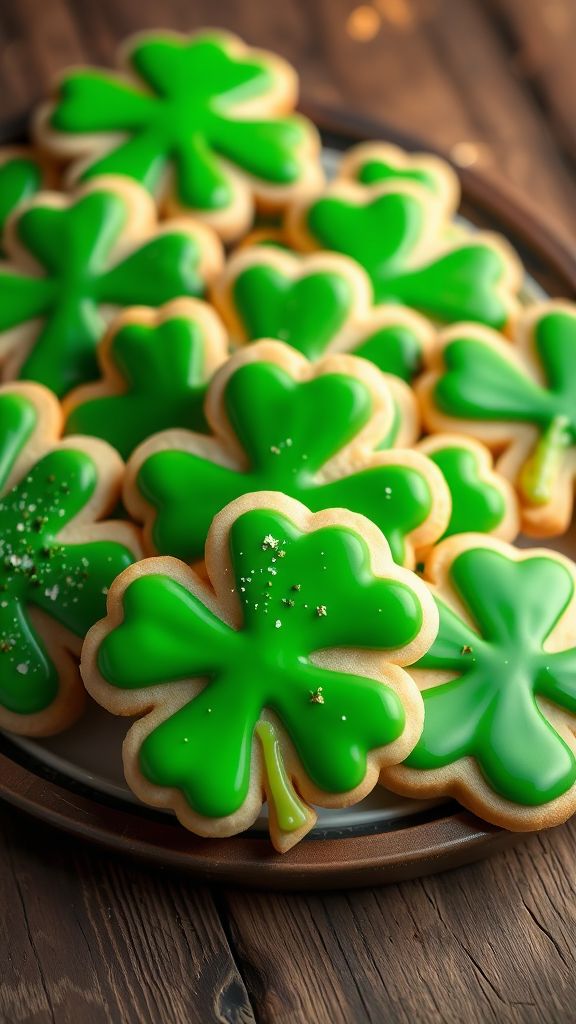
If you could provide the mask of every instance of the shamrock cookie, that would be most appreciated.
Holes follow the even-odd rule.
[[[319,137],[310,122],[293,112],[299,86],[294,70],[278,56],[246,47],[237,37],[221,31],[201,32],[188,36],[167,32],[137,35],[124,44],[120,57],[121,73],[86,68],[69,70],[62,77],[54,103],[40,110],[36,133],[42,145],[61,158],[81,158],[70,167],[72,181],[107,174],[126,174],[144,185],[172,215],[190,211],[210,223],[229,242],[251,227],[255,206],[274,211],[318,186],[323,178],[319,160]]]
[[[496,468],[516,486],[520,500],[523,531],[533,536],[553,536],[564,532],[570,524],[573,508],[574,479],[576,475],[576,306],[565,302],[548,302],[532,307],[523,317],[513,344],[493,332],[470,325],[461,325],[446,332],[437,350],[431,357],[431,371],[423,379],[419,388],[426,425],[432,430],[453,430],[479,438],[499,455]]]
[[[382,370],[410,382],[421,369],[423,356],[433,345],[435,333],[427,319],[401,306],[372,307],[372,286],[364,270],[351,259],[334,253],[321,253],[308,256],[298,256],[275,247],[259,245],[233,254],[212,290],[213,299],[229,328],[233,338],[239,345],[263,338],[275,338],[291,345],[310,359],[316,359],[329,352],[349,351],[371,361]]]
[[[464,535],[444,541],[431,554],[425,577],[432,582],[440,614],[440,627],[437,639],[412,672],[425,698],[425,723],[421,739],[403,765],[386,771],[386,786],[414,797],[450,795],[486,820],[513,830],[533,830],[561,823],[576,811],[576,565],[548,549],[521,551],[505,543],[477,535]]]
[[[442,322],[472,320],[500,329],[508,328],[518,314],[518,294],[522,280],[522,267],[516,254],[503,238],[489,233],[458,230],[454,236],[453,225],[457,195],[449,202],[449,189],[437,193],[416,182],[394,178],[367,185],[343,176],[327,186],[323,193],[295,204],[288,211],[286,225],[288,239],[295,248],[305,251],[328,249],[349,255],[365,268],[372,282],[375,303],[402,303]]]
[[[57,442],[62,417],[55,397],[37,384],[21,383],[0,387],[0,727],[28,736],[44,736],[61,731],[79,716],[85,699],[78,671],[77,658],[87,629],[104,614],[106,592],[116,575],[140,555],[136,529],[125,523],[102,520],[118,500],[124,466],[115,451],[101,441],[79,437]]]
[[[128,309],[113,322],[97,350],[102,374],[99,382],[82,386],[70,394],[63,404],[66,417],[65,434],[78,433],[100,437],[112,444],[124,458],[128,458],[136,446],[151,435],[165,429],[178,427],[207,432],[203,408],[208,383],[217,367],[227,359],[227,338],[223,327],[210,305],[194,299],[176,299],[155,311],[143,307]]]
[[[61,397],[74,386],[97,377],[96,343],[114,310],[141,303],[154,307],[178,296],[201,295],[207,283],[220,269],[222,260],[221,245],[210,229],[185,218],[158,226],[153,202],[141,187],[125,178],[101,179],[79,190],[72,199],[54,192],[41,192],[12,218],[4,240],[9,262],[0,266],[0,355],[4,356],[3,380],[29,378],[45,384]]]
[[[183,563],[168,557],[149,558],[120,575],[109,592],[107,617],[90,631],[83,647],[82,674],[90,694],[115,714],[143,716],[129,731],[123,748],[127,783],[146,804],[174,810],[182,824],[200,836],[230,836],[251,826],[258,817],[264,792],[269,806],[270,831],[276,849],[284,853],[308,832],[316,820],[312,804],[333,807],[351,805],[371,791],[383,769],[400,761],[413,748],[422,728],[421,698],[410,677],[400,666],[410,665],[429,648],[437,628],[437,612],[427,587],[413,574],[395,565],[382,535],[370,521],[341,509],[316,514],[284,495],[267,492],[244,496],[225,508],[214,520],[206,541],[206,563],[213,590]]]
[[[32,148],[23,146],[0,147],[0,237],[3,233],[9,216],[25,201],[33,196],[47,184],[47,168],[36,152]],[[0,253],[4,255],[2,247]]]
[[[418,449],[425,454],[439,467],[450,491],[452,510],[449,525],[443,537],[470,532],[483,533],[511,541],[518,535],[520,527],[517,496],[510,482],[494,470],[492,456],[489,450],[478,441],[460,435],[438,434],[427,437],[418,444]]]
[[[358,144],[344,153],[338,169],[338,177],[367,186],[399,182],[405,182],[423,187],[441,200],[446,208],[455,211],[460,202],[460,188],[457,175],[447,162],[429,153],[410,154],[395,145],[375,141]]]
[[[175,430],[155,435],[137,449],[128,464],[124,494],[125,506],[136,519],[144,522],[148,551],[174,555],[190,563],[201,558],[211,520],[224,506],[244,493],[262,490],[279,491],[303,501],[315,511],[336,506],[367,515],[385,534],[396,562],[413,566],[417,549],[434,543],[447,527],[450,513],[449,493],[438,468],[421,453],[405,450],[374,451],[378,442],[390,432],[393,412],[390,394],[380,373],[367,362],[344,355],[330,356],[315,364],[280,342],[263,341],[238,352],[217,372],[208,390],[205,412],[213,437]]]

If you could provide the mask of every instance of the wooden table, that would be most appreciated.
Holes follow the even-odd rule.
[[[0,1018],[2,1022],[93,1024],[112,1022],[163,1024],[278,1022],[324,1024],[419,1022],[561,1022],[576,1020],[575,826],[570,824],[474,867],[387,888],[325,895],[274,895],[195,886],[188,879],[141,867],[70,840],[4,807],[0,811]],[[576,233],[576,49],[576,4],[571,0],[381,0],[361,5],[349,0],[115,0],[2,0],[0,7],[0,118],[18,118],[40,97],[52,74],[69,63],[110,61],[117,40],[136,28],[223,25],[241,33],[249,42],[279,50],[299,67],[304,99],[326,109],[362,115],[420,137],[461,164],[475,166],[495,181],[514,185],[568,242]]]

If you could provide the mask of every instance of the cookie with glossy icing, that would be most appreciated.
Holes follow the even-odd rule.
[[[154,204],[143,188],[125,177],[97,178],[70,195],[54,192],[41,192],[19,208],[10,221],[3,241],[8,260],[0,266],[0,356],[3,380],[32,379],[52,389],[60,397],[75,386],[98,378],[96,346],[112,315],[132,305],[158,306],[178,296],[203,296],[209,281],[220,271],[223,257],[220,241],[209,228],[186,217],[159,225]]]
[[[466,534],[447,539],[431,553],[424,574],[431,585],[440,614],[440,628],[435,643],[411,671],[423,695],[425,709],[424,730],[415,748],[402,765],[385,770],[383,783],[397,792],[416,797],[451,796],[489,822],[517,831],[540,829],[561,823],[576,811],[576,565],[562,555],[546,549],[522,550],[483,535]]]
[[[148,558],[121,575],[110,590],[107,617],[91,630],[84,645],[81,671],[91,696],[114,714],[138,716],[123,745],[127,783],[146,804],[174,811],[183,825],[198,835],[216,837],[236,834],[254,824],[266,797],[272,841],[279,852],[286,852],[315,825],[314,805],[341,807],[355,803],[371,791],[384,767],[399,762],[414,745],[422,728],[421,697],[405,669],[431,645],[437,626],[437,610],[425,585],[413,574],[395,565],[383,536],[370,521],[341,509],[312,514],[304,505],[278,493],[263,492],[242,496],[216,516],[205,545],[210,588],[185,564],[170,557]]]
[[[387,537],[396,561],[412,567],[419,549],[434,543],[446,529],[450,514],[449,491],[437,466],[420,452],[396,448],[380,449],[395,427],[395,407],[385,377],[369,362],[345,354],[329,356],[313,364],[289,346],[275,341],[262,341],[237,352],[215,375],[208,389],[205,411],[211,434],[207,436],[189,431],[165,431],[144,442],[129,460],[123,501],[136,520],[145,523],[145,542],[149,553],[171,554],[191,563],[201,558],[211,520],[227,504],[244,493],[260,490],[277,490],[303,502],[315,511],[330,507],[342,507],[369,516]]]
[[[115,451],[99,439],[74,437],[59,441],[62,422],[60,407],[51,392],[33,383],[17,383],[0,387],[0,727],[27,736],[47,736],[65,729],[82,712],[85,696],[78,670],[79,651],[88,628],[104,614],[107,590],[116,576],[141,554],[136,527],[109,518],[118,500],[125,465]]]
[[[515,486],[520,503],[523,532],[534,537],[556,536],[567,530],[572,519],[576,455],[576,305],[562,301],[551,301],[531,306],[522,316],[512,342],[495,332],[470,324],[454,326],[441,336],[438,347],[430,356],[430,369],[417,384],[425,425],[431,430],[450,430],[479,439],[496,453],[496,470]]]
[[[91,68],[73,68],[61,75],[53,101],[41,108],[36,119],[36,134],[40,143],[59,158],[72,161],[67,175],[75,182],[110,174],[127,175],[146,187],[169,215],[193,214],[211,225],[227,242],[239,237],[251,227],[256,209],[277,211],[324,180],[319,160],[319,137],[312,123],[294,111],[298,90],[297,75],[291,66],[279,56],[246,46],[237,36],[218,30],[202,31],[186,35],[166,30],[139,34],[124,42],[119,55],[119,71]]]

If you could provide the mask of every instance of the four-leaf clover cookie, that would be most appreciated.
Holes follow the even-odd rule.
[[[129,309],[114,320],[98,349],[102,377],[100,381],[82,386],[71,393],[63,403],[66,416],[65,433],[85,434],[100,437],[112,444],[124,458],[128,458],[137,445],[156,432],[172,428],[183,428],[205,432],[207,428],[203,408],[208,383],[215,371],[227,358],[227,335],[217,315],[205,302],[192,299],[176,299],[155,311],[144,307]]]
[[[43,736],[58,732],[73,722],[83,709],[84,693],[78,671],[79,651],[88,628],[104,614],[107,589],[117,575],[140,555],[136,529],[127,523],[103,520],[114,507],[119,496],[124,466],[116,452],[98,439],[78,438],[57,441],[62,418],[58,404],[52,393],[36,384],[24,383],[0,387],[0,726],[22,735]]]
[[[338,506],[368,516],[384,533],[399,564],[414,565],[417,550],[435,542],[445,530],[450,516],[450,498],[439,468],[418,451],[394,449],[376,452],[377,443],[389,433],[393,409],[385,378],[368,362],[345,355],[330,356],[314,364],[281,342],[264,341],[239,351],[217,372],[209,388],[205,409],[212,436],[174,430],[155,435],[138,448],[128,463],[123,502],[136,520],[144,521],[148,551],[174,555],[190,563],[201,558],[212,518],[227,504],[244,493],[272,489],[302,501],[315,511]]]
[[[135,304],[158,305],[178,296],[201,296],[207,284],[220,270],[222,258],[220,242],[210,229],[185,218],[158,226],[153,201],[138,184],[122,178],[101,179],[79,190],[73,198],[51,192],[41,192],[10,219],[4,242],[9,261],[0,266],[0,354],[3,358],[3,380],[28,378],[44,384],[61,396],[80,383],[98,378],[96,344],[114,311]]]
[[[484,819],[512,830],[532,830],[560,823],[576,811],[576,566],[562,555],[546,550],[521,551],[504,543],[475,534],[447,539],[433,551],[424,575],[432,582],[440,614],[440,629],[435,643],[412,671],[421,688],[425,707],[424,730],[415,748],[402,766],[388,770],[386,784],[392,789],[415,797],[451,795]]]
[[[271,246],[259,245],[233,254],[212,290],[213,298],[238,345],[265,338],[274,338],[289,344],[312,360],[328,353],[348,351],[371,361],[383,371],[410,382],[421,369],[423,359],[433,345],[435,333],[427,320],[413,311],[398,305],[373,307],[371,282],[361,267],[351,259],[335,253],[321,253],[303,257]]]
[[[516,486],[521,504],[523,531],[534,536],[553,536],[566,531],[572,518],[574,482],[576,475],[576,305],[554,301],[537,305],[524,314],[513,344],[496,333],[473,325],[461,325],[446,332],[431,359],[431,371],[419,382],[425,423],[432,430],[454,430],[480,439],[499,455],[495,468]]]
[[[372,184],[364,184],[344,176],[328,185],[322,193],[294,204],[287,213],[286,228],[289,241],[300,251],[327,249],[351,256],[366,270],[372,282],[375,303],[403,303],[441,322],[450,323],[461,320],[475,321],[504,330],[514,321],[518,308],[518,294],[522,280],[522,266],[512,247],[502,237],[485,232],[455,229],[453,220],[458,194],[450,202],[449,191],[437,193],[417,182],[393,178]]]
[[[487,534],[509,541],[514,540],[520,529],[518,501],[515,491],[510,482],[494,469],[492,455],[488,448],[479,441],[457,434],[437,434],[424,438],[418,445],[418,449],[435,462],[444,477],[451,495],[451,518],[443,537],[464,533],[474,532]]]
[[[89,692],[103,706],[116,714],[141,716],[128,733],[123,747],[127,783],[146,804],[173,809],[184,826],[203,836],[233,835],[254,824],[266,793],[272,842],[281,853],[287,850],[312,828],[316,815],[311,805],[342,807],[363,799],[391,764],[397,764],[413,748],[422,727],[421,699],[413,682],[401,666],[410,665],[429,648],[437,628],[437,611],[428,589],[414,574],[395,565],[382,535],[370,521],[340,509],[315,514],[286,496],[264,492],[239,498],[215,518],[206,543],[206,563],[212,589],[182,562],[165,557],[147,559],[118,577],[108,596],[108,616],[89,632],[83,649],[82,674]]]
[[[89,68],[73,69],[62,75],[55,102],[40,111],[36,129],[40,142],[61,158],[82,158],[72,165],[71,174],[73,181],[108,174],[126,174],[148,188],[170,213],[192,212],[206,220],[228,241],[239,236],[251,226],[255,204],[267,210],[282,208],[287,202],[322,182],[317,132],[306,119],[293,113],[298,87],[295,72],[281,57],[245,46],[238,38],[225,32],[211,31],[186,36],[170,32],[137,35],[124,44],[120,57],[121,73]]]

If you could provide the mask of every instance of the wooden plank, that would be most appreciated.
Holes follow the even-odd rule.
[[[350,28],[357,5],[353,0],[319,0],[313,5],[290,0],[283,4],[232,4],[216,0],[199,0],[192,7],[184,0],[166,0],[162,7],[162,23],[177,28],[193,28],[205,24],[225,24],[257,45],[269,46],[293,60],[301,72],[303,99],[377,118],[385,128],[387,124],[416,135],[457,158],[471,160],[496,181],[514,182],[565,235],[576,230],[576,187],[557,150],[554,139],[535,100],[510,73],[510,53],[498,19],[490,19],[482,5],[471,0],[374,0],[376,32],[372,38],[359,39]],[[157,25],[159,7],[151,0],[142,0],[137,5],[104,0],[87,0],[80,6],[70,7],[61,0],[42,6],[31,0],[9,0],[0,7],[0,32],[5,41],[0,54],[0,92],[5,116],[23,113],[42,93],[56,69],[78,60],[111,62],[117,42],[130,31]]]
[[[574,852],[576,826],[572,824],[548,834],[528,839],[524,845],[483,863],[441,875],[386,888],[338,894],[289,896],[227,892],[226,897],[234,943],[244,967],[249,994],[257,1001],[262,1024],[305,1024],[312,1019],[318,1024],[344,1024],[358,1020],[372,1024],[411,1024],[415,1021],[465,1024],[539,1024],[573,1019],[576,932]]]
[[[434,145],[456,160],[471,161],[497,185],[502,180],[517,187],[561,233],[571,236],[576,228],[576,186],[537,103],[511,73],[508,46],[482,5],[474,0],[403,0],[403,10],[409,13],[408,21],[391,20],[386,12],[397,9],[398,0],[373,0],[377,9],[383,11],[376,35],[365,41],[351,36],[349,18],[354,5],[345,0],[319,0],[322,17],[323,62],[321,68],[336,92],[333,105],[374,118]],[[309,95],[307,77],[303,79],[304,96]]]
[[[513,55],[513,71],[525,89],[531,89],[549,117],[572,160],[576,160],[576,113],[574,99],[576,92],[576,70],[575,51],[576,29],[576,6],[572,0],[489,0],[489,4],[495,16],[500,18],[509,36]]]
[[[157,872],[96,851],[2,807],[0,817],[0,1018],[4,1024],[23,1021],[38,1024],[112,1024],[206,1024],[207,1020],[229,1024],[254,1024],[254,1014],[208,888],[194,886],[189,880]]]

